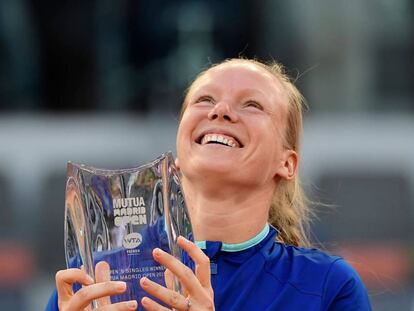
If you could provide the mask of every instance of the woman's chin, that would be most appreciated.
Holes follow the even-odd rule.
[[[237,159],[233,157],[221,157],[216,154],[211,156],[199,157],[198,156],[197,161],[193,161],[195,170],[203,171],[207,173],[209,172],[218,173],[227,173],[239,169],[239,165]]]
[[[186,176],[190,179],[197,180],[205,180],[206,178],[213,179],[221,180],[232,175],[236,170],[240,169],[235,163],[234,161],[229,161],[223,160],[219,161],[215,161],[212,159],[193,159],[189,165],[184,165],[181,162],[181,168],[182,174]]]

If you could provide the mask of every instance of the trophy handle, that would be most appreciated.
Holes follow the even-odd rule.
[[[150,225],[155,225],[157,220],[163,213],[164,207],[163,209],[162,193],[162,189],[163,185],[161,180],[158,180],[155,184],[154,186],[151,204],[150,209]]]
[[[85,211],[85,204],[84,199],[79,192],[79,187],[73,174],[77,171],[72,164],[68,162],[68,170],[69,174],[66,185],[65,214],[65,234],[64,238],[66,262],[68,267],[73,267],[80,268],[82,265],[87,274],[88,274],[94,278],[94,271],[91,253],[91,249],[90,244],[91,240],[89,234],[90,232]]]
[[[108,251],[111,249],[111,245],[109,235],[109,231],[107,226],[105,222],[103,203],[101,198],[95,191],[95,189],[91,189],[87,192],[89,193],[88,198],[88,218],[89,224],[92,229],[93,236],[91,236],[92,246],[92,251]]]

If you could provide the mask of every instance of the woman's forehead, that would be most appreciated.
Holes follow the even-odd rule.
[[[194,81],[189,90],[188,95],[189,97],[200,89],[213,89],[222,87],[223,81],[228,82],[234,81],[235,84],[239,83],[244,80],[248,82],[250,80],[249,89],[262,88],[263,91],[275,93],[279,97],[285,97],[286,93],[285,89],[280,79],[274,74],[262,67],[252,62],[245,60],[233,60],[218,65],[211,68],[206,71]]]

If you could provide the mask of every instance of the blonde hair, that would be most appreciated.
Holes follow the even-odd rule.
[[[309,202],[302,188],[298,174],[294,179],[290,180],[281,179],[276,187],[269,210],[268,222],[278,230],[277,240],[283,243],[292,245],[310,247],[309,230],[310,217],[312,213]],[[185,94],[180,116],[182,116],[187,105],[187,101],[188,95],[195,82],[209,70],[220,65],[231,62],[248,62],[266,70],[278,79],[282,84],[288,97],[288,111],[284,143],[284,148],[293,150],[299,155],[303,124],[303,111],[306,106],[304,98],[291,79],[287,74],[282,64],[276,62],[266,63],[261,62],[255,59],[236,58],[227,60],[211,66],[207,69],[201,72],[193,81],[187,90]]]

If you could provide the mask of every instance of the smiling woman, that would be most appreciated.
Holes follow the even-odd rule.
[[[146,297],[139,302],[139,307],[148,310],[219,310],[232,311],[255,310],[360,311],[371,310],[366,290],[358,275],[342,258],[309,248],[306,231],[308,208],[299,182],[298,173],[303,100],[302,96],[278,64],[267,65],[255,60],[233,59],[214,66],[200,74],[189,88],[184,101],[177,138],[177,166],[181,173],[181,180],[194,231],[195,243],[179,238],[179,244],[191,257],[195,264],[194,271],[160,249],[154,249],[153,258],[166,267],[166,288],[146,278],[140,280],[141,288],[164,302],[165,307]],[[57,291],[50,302],[47,310],[82,310],[94,299],[125,292],[125,285],[107,280],[99,280],[94,284],[81,269],[59,271],[56,277]],[[131,310],[137,308],[137,301],[103,306],[100,310]],[[184,288],[184,294],[180,295],[170,289],[173,274],[177,276]],[[73,293],[71,287],[75,281],[85,285],[79,292]]]
[[[284,72],[283,67],[279,64],[266,65],[254,60],[233,59],[219,64],[200,74],[189,89],[183,105],[180,127],[177,139],[178,160],[182,158],[180,151],[192,160],[185,162],[190,164],[199,159],[184,143],[180,146],[180,134],[187,129],[187,124],[193,122],[197,124],[195,143],[201,143],[223,134],[243,149],[238,152],[233,149],[232,155],[222,158],[219,151],[224,149],[213,145],[201,149],[201,158],[214,163],[214,166],[206,162],[201,174],[206,177],[206,168],[214,174],[222,172],[227,179],[234,175],[234,179],[224,182],[235,184],[237,193],[245,186],[249,187],[258,179],[259,192],[267,190],[266,196],[271,203],[264,204],[271,207],[269,211],[265,210],[265,217],[270,213],[269,221],[279,230],[278,240],[289,244],[307,246],[309,245],[306,232],[309,210],[297,175],[300,139],[302,128],[302,117],[303,97]],[[195,168],[188,167],[189,174],[194,175],[197,171],[198,163]],[[219,185],[215,180],[218,189],[226,189]],[[204,154],[210,150],[212,155]],[[267,188],[262,184],[267,181]],[[200,189],[207,189],[203,184]],[[224,171],[219,171],[220,165]],[[195,178],[194,182],[201,179]]]

